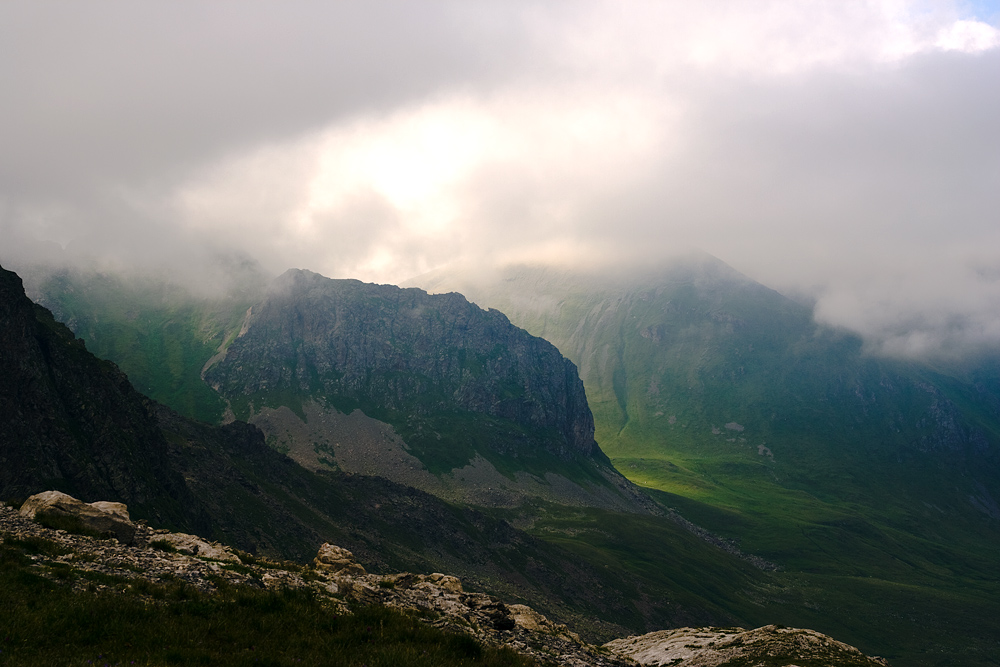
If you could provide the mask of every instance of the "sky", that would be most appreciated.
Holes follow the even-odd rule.
[[[696,2],[500,1],[408,2],[67,2],[6,0],[0,10],[0,260],[13,267],[35,259],[90,261],[104,267],[166,268],[178,275],[199,276],[225,252],[253,257],[274,274],[295,266],[327,275],[395,283],[455,262],[479,266],[532,262],[581,267],[659,263],[691,248],[708,252],[769,287],[814,301],[817,320],[860,332],[878,354],[950,358],[1000,345],[1000,2],[929,0]]]

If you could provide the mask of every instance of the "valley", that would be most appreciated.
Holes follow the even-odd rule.
[[[811,625],[862,643],[878,634],[944,654],[956,633],[979,632],[979,646],[992,646],[991,631],[980,626],[993,613],[1000,537],[994,503],[1000,489],[1000,406],[995,359],[973,359],[960,366],[881,358],[868,353],[859,337],[813,323],[810,309],[756,283],[712,257],[696,255],[672,264],[632,271],[591,272],[516,265],[496,274],[442,271],[412,281],[432,291],[459,291],[484,307],[497,308],[531,333],[547,338],[579,366],[595,416],[596,438],[621,473],[690,520],[783,568],[783,580],[813,600],[816,609],[839,609],[836,614],[818,613]]]

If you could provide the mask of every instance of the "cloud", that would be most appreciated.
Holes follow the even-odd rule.
[[[0,110],[0,232],[8,238],[35,236],[119,263],[195,263],[226,247],[256,256],[274,272],[296,265],[330,275],[396,282],[458,258],[484,265],[521,260],[618,265],[667,257],[682,247],[698,246],[772,287],[812,296],[819,320],[861,331],[875,351],[908,355],[950,354],[1000,343],[996,219],[1000,186],[1000,133],[992,116],[999,106],[1000,40],[995,11],[956,2],[887,0],[814,2],[463,3],[249,3],[213,5],[106,3],[101,5],[5,4],[0,39],[11,56],[0,63],[0,84],[17,103]]]
[[[589,196],[622,191],[631,172],[663,152],[663,109],[645,109],[643,100],[622,96],[611,100],[607,89],[599,99],[586,97],[591,91],[513,91],[486,100],[454,95],[389,114],[337,124],[286,144],[265,147],[237,156],[198,175],[176,193],[177,216],[199,235],[234,238],[256,253],[269,253],[278,264],[304,260],[327,275],[398,281],[462,255],[545,255],[535,249],[574,232]]]
[[[940,31],[935,45],[944,50],[972,53],[990,50],[1000,45],[1000,32],[992,26],[979,21],[969,20],[960,20]]]

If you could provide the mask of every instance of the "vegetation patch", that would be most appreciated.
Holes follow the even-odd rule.
[[[36,536],[28,535],[18,537],[8,533],[4,533],[3,538],[3,544],[6,549],[19,549],[28,554],[41,554],[53,557],[69,554],[71,550],[51,540]]]
[[[176,547],[170,542],[164,539],[156,539],[149,542],[148,547],[169,553],[176,553],[177,551]]]
[[[269,591],[224,585],[215,595],[202,594],[178,581],[158,584],[143,580],[129,581],[96,573],[79,573],[92,582],[114,587],[100,592],[76,592],[30,571],[28,552],[35,548],[31,542],[5,540],[0,547],[0,665],[9,666],[110,664],[115,665],[213,665],[241,667],[255,665],[289,666],[319,664],[384,666],[413,665],[417,667],[443,665],[528,666],[534,662],[511,651],[485,647],[466,635],[449,634],[421,623],[416,617],[382,607],[358,607],[349,615],[336,614],[308,591]]]

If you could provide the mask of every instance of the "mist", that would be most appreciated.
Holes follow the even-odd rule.
[[[516,262],[615,268],[667,261],[685,248],[700,248],[770,287],[812,300],[818,321],[860,332],[875,353],[921,358],[954,357],[996,349],[1000,335],[1000,136],[994,113],[1000,106],[1000,35],[996,3],[886,2],[638,3],[585,2],[247,3],[200,6],[171,3],[5,3],[0,9],[0,85],[7,101],[0,110],[0,258],[6,267],[72,264],[113,271],[151,270],[201,288],[221,283],[219,256],[259,263],[263,274],[303,267],[329,276],[396,283],[457,261],[486,268]]]

